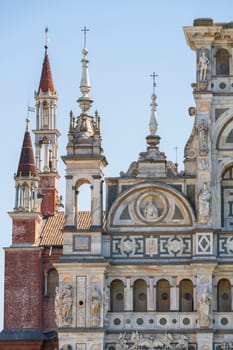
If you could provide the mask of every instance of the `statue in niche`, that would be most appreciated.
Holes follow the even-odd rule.
[[[55,306],[56,320],[56,324],[59,326],[70,326],[72,321],[72,286],[67,284],[64,284],[59,290],[58,286],[56,289]]]
[[[147,219],[151,220],[157,218],[158,216],[158,210],[154,203],[153,202],[152,198],[150,198],[147,203],[144,209],[144,215]]]
[[[200,56],[199,59],[199,80],[201,81],[205,81],[206,79],[207,72],[208,70],[209,60],[206,56],[204,51],[203,51]]]
[[[90,295],[90,314],[91,326],[99,326],[100,320],[101,300],[101,296],[99,290],[95,287],[94,286],[91,290]]]
[[[207,223],[210,213],[210,206],[211,194],[207,188],[207,184],[205,183],[204,183],[199,195],[199,215],[200,223],[204,223],[203,224]]]
[[[207,292],[207,288],[206,287],[202,290],[204,291],[198,296],[198,315],[199,323],[201,327],[208,327],[210,324],[210,319],[211,303],[212,299],[210,294]]]
[[[206,154],[208,151],[208,129],[203,119],[199,127],[199,144],[200,154]]]

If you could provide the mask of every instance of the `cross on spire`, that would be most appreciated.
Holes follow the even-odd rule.
[[[85,25],[83,29],[80,30],[83,32],[84,32],[84,48],[86,48],[86,35],[89,30],[88,27],[87,29]]]
[[[155,73],[154,71],[152,75],[149,76],[152,77],[153,81],[153,96],[155,93],[155,89],[156,85],[155,78],[159,76],[155,74]]]

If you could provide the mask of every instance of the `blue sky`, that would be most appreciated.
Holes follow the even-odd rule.
[[[59,94],[58,113],[58,127],[62,135],[59,144],[59,154],[63,156],[66,152],[67,135],[69,120],[69,112],[71,108],[77,116],[79,109],[76,99],[80,96],[79,85],[81,74],[81,52],[83,45],[83,35],[81,30],[85,25],[89,28],[87,44],[89,51],[89,69],[92,88],[90,94],[94,100],[92,112],[97,108],[100,115],[104,150],[109,163],[105,172],[105,176],[118,176],[121,171],[126,171],[132,161],[137,160],[139,152],[144,151],[146,147],[145,137],[149,134],[148,126],[150,115],[150,98],[152,91],[152,82],[150,75],[154,72],[158,74],[156,91],[158,107],[158,133],[161,138],[160,150],[166,153],[168,160],[175,161],[175,147],[178,146],[178,161],[180,170],[183,169],[183,151],[185,143],[191,132],[193,121],[188,115],[188,108],[194,104],[192,94],[191,83],[195,81],[195,55],[186,44],[182,27],[192,25],[194,18],[211,17],[216,22],[228,22],[233,20],[233,0],[212,1],[172,0],[72,0],[43,0],[39,1],[17,0],[0,1],[0,25],[1,61],[0,69],[1,131],[0,146],[1,172],[0,191],[1,233],[0,248],[11,245],[11,222],[7,212],[13,210],[15,193],[13,176],[16,171],[25,128],[25,120],[27,116],[27,104],[34,105],[34,92],[38,87],[44,53],[44,27],[49,26],[49,54],[55,86]],[[3,306],[3,249],[0,253],[0,329],[2,324]],[[64,195],[64,166],[60,160],[60,194]],[[31,128],[35,128],[35,116],[31,115]]]

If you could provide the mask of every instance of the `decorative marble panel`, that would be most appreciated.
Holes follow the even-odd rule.
[[[132,235],[128,235],[124,236],[113,236],[111,241],[112,249],[112,257],[133,258],[135,257],[140,258],[147,258],[162,257],[170,258],[179,257],[190,257],[192,254],[192,239],[191,235],[150,235],[149,237]]]
[[[213,233],[197,233],[196,236],[196,254],[199,255],[212,255],[213,253]]]
[[[218,239],[218,252],[219,256],[233,256],[233,235],[220,235]]]
[[[178,312],[162,313],[153,312],[139,313],[131,312],[133,313],[124,312],[119,313],[108,313],[109,319],[108,329],[115,329],[113,330],[123,329],[126,331],[129,329],[142,330],[159,329],[163,330],[170,329],[195,329],[197,326],[196,319],[197,321],[197,315],[195,312],[191,313],[180,313]]]
[[[85,327],[86,325],[86,277],[84,276],[78,276],[76,277],[77,299],[77,306],[76,308],[77,312],[77,327]]]

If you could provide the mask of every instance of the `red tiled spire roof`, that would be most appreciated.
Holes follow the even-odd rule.
[[[51,69],[47,51],[47,47],[45,46],[46,51],[45,52],[44,62],[43,63],[41,77],[39,87],[39,91],[41,90],[44,92],[48,92],[49,90],[53,93],[55,89],[54,88],[53,82]]]
[[[36,169],[33,151],[30,133],[28,130],[28,125],[27,128],[25,132],[20,158],[18,167],[17,176],[29,176],[29,173],[31,173],[31,176],[36,176]]]

